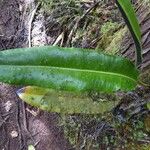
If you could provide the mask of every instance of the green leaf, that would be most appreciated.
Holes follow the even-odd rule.
[[[33,145],[29,145],[28,148],[28,150],[35,150],[35,147]]]
[[[140,64],[142,61],[141,48],[142,50],[141,45],[141,35],[140,26],[138,22],[137,18],[132,5],[130,0],[116,0],[116,2],[125,20],[130,31],[136,46],[136,64],[139,65],[140,65]]]
[[[56,91],[51,89],[47,89],[36,87],[27,86],[27,87],[20,89],[17,93],[21,99],[31,105],[50,112],[54,112],[66,114],[72,114],[76,113],[76,114],[80,113],[89,114],[98,114],[103,113],[107,111],[109,111],[113,108],[118,104],[118,101],[111,100],[109,101],[94,101],[85,94],[80,94],[68,92],[60,91]]]
[[[54,47],[47,46],[45,47],[27,48],[2,51],[0,53],[0,81],[11,84],[22,85],[30,85],[59,90],[68,91],[75,91],[79,92],[94,91],[113,92],[118,90],[122,90],[127,91],[135,88],[137,84],[138,76],[138,72],[134,65],[128,60],[118,56],[114,56],[106,55],[90,50],[71,48],[66,48]]]

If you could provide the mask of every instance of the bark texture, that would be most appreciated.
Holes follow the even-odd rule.
[[[142,70],[145,70],[150,69],[150,6],[144,4],[140,2],[135,3],[136,13],[138,17],[140,24],[142,35],[142,55],[143,57]],[[131,37],[130,33],[127,33],[124,40],[123,39],[122,50],[121,54],[126,57],[129,58],[134,61],[135,59],[135,46],[132,38]]]

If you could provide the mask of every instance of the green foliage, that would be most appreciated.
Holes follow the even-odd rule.
[[[43,87],[48,88],[52,88],[57,90],[76,91],[80,92],[93,91],[113,92],[115,91],[122,90],[127,91],[133,89],[137,84],[138,76],[138,72],[134,65],[128,60],[117,56],[104,55],[104,54],[84,49],[68,48],[64,48],[49,46],[44,47],[38,47],[22,49],[18,49],[2,51],[0,53],[0,81],[12,84],[25,85],[31,85]]]
[[[60,7],[61,9],[62,7],[62,11],[61,12],[64,13],[70,9],[72,13],[73,12],[77,10],[75,9],[79,9],[80,0],[79,1],[71,0],[63,0],[65,1],[59,0],[38,0],[38,2],[40,2],[42,6],[47,13],[56,13],[51,11],[55,8],[56,8],[56,11],[60,13]],[[63,9],[64,7],[64,11]]]
[[[133,8],[130,0],[118,0],[116,1],[119,8],[124,18],[131,33],[135,43],[136,47],[136,64],[139,65],[140,65],[141,61],[142,63],[141,48],[141,34],[140,27],[138,21],[136,17],[136,15]]]
[[[2,51],[0,53],[0,81],[11,84],[28,86],[39,86],[37,87],[26,87],[23,92],[19,93],[19,95],[22,99],[30,104],[38,107],[44,110],[53,112],[68,113],[70,114],[75,113],[84,113],[93,114],[102,113],[111,109],[113,106],[112,102],[110,101],[106,103],[94,102],[90,99],[88,99],[84,96],[80,97],[80,93],[92,92],[90,91],[114,92],[120,90],[127,91],[131,90],[135,88],[137,84],[139,74],[137,69],[129,60],[116,56],[105,55],[91,50],[71,48],[64,48],[52,46],[47,46],[41,47],[26,48]],[[139,64],[141,61],[141,48],[140,43],[141,35],[136,17],[130,2],[128,1],[118,0],[117,3],[128,24],[128,26],[131,32],[135,42],[137,50],[137,63]],[[50,8],[59,6],[59,1],[53,2],[55,1],[45,1],[52,7]],[[74,7],[76,1],[64,1],[63,3],[65,7],[67,2],[69,2],[69,6],[74,11],[73,7]],[[71,96],[65,91],[75,92],[75,95]],[[113,24],[110,24],[110,29],[112,28]],[[103,33],[107,29],[102,29]],[[42,87],[45,89],[38,88],[38,87]],[[52,91],[56,89],[56,92]],[[63,91],[62,93],[59,91]],[[76,98],[76,94],[78,95]],[[63,94],[63,98],[61,97]]]
[[[29,145],[28,148],[28,150],[35,150],[34,146],[33,145]]]

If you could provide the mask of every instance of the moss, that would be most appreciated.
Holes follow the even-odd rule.
[[[140,150],[150,150],[150,144],[148,144],[143,146],[142,146]]]
[[[101,28],[101,32],[102,34],[106,34],[111,31],[119,27],[119,24],[115,22],[114,23],[112,22],[106,22]]]
[[[52,12],[52,10],[57,9],[58,9],[58,13],[59,11],[61,12],[62,11],[66,11],[66,9],[70,8],[71,9],[75,9],[73,10],[77,9],[77,4],[79,3],[74,0],[63,0],[65,1],[59,0],[53,0],[55,1],[47,0],[36,0],[41,3],[41,5],[45,12],[51,14]],[[61,7],[63,9],[60,11]]]
[[[118,31],[115,33],[114,34],[112,37],[113,37],[112,41],[111,42],[107,48],[106,49],[106,53],[113,54],[114,54],[118,53],[121,47],[121,43],[126,32],[127,32],[127,28],[125,27],[123,28],[122,28]]]
[[[112,54],[114,54],[118,52],[120,48],[122,40],[127,30],[127,28],[126,27],[122,27],[119,23],[113,22],[115,23],[110,22],[107,22],[101,27],[101,31],[102,37],[97,46],[97,49],[101,48],[102,49],[103,49],[105,53]]]

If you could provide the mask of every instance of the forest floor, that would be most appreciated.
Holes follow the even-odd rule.
[[[126,93],[120,93],[116,94],[118,98],[121,102],[110,111],[103,114],[95,115],[72,115],[65,116],[58,114],[44,112],[30,106],[19,99],[16,93],[17,89],[21,88],[0,83],[0,150],[27,150],[31,144],[37,150],[103,150],[107,149],[116,150],[126,150],[130,149],[137,150],[150,150],[150,89],[146,87],[138,87],[133,91]],[[48,45],[57,45],[65,47],[74,47],[89,48],[109,54],[122,55],[129,58],[134,62],[134,43],[122,18],[114,1],[95,1],[91,0],[71,1],[66,0],[62,1],[44,1],[40,0],[36,1],[32,0],[0,0],[0,50],[22,47],[26,47]],[[135,0],[134,4],[138,18],[140,22],[142,33],[143,61],[141,68],[141,78],[145,83],[150,84],[150,26],[150,5]],[[91,97],[97,100],[102,99],[112,99],[112,96],[99,93],[92,93]]]

